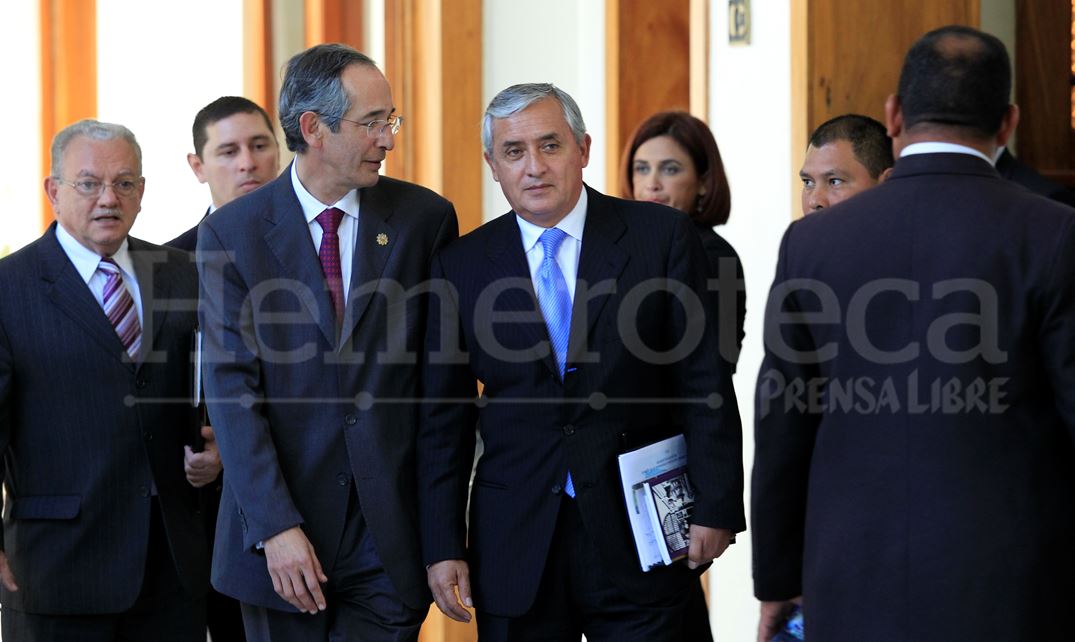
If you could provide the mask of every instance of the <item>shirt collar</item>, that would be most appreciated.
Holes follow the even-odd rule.
[[[953,143],[932,141],[926,142],[913,143],[904,148],[899,156],[902,157],[918,154],[943,153],[956,153],[976,156],[993,165],[994,161],[980,151],[970,147]]]
[[[61,225],[57,222],[56,231],[57,240],[84,282],[88,283],[96,271],[102,259],[100,255],[81,244]],[[125,275],[135,277],[133,263],[130,257],[128,241],[125,237],[120,247],[111,257]]]
[[[588,199],[585,185],[581,191],[579,199],[570,212],[554,226],[562,230],[570,237],[579,242],[582,241],[583,231],[585,224]],[[515,214],[519,226],[523,245],[524,253],[529,252],[538,242],[541,235],[546,228],[534,224]]]
[[[297,157],[291,166],[291,179],[293,188],[304,214],[305,221],[310,225],[326,208],[333,207],[343,210],[344,214],[357,220],[359,211],[359,197],[357,189],[352,189],[333,205],[323,204],[304,187],[299,179],[297,172],[297,166],[301,157]]]

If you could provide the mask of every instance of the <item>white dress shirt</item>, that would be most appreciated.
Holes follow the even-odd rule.
[[[58,242],[82,279],[86,283],[99,305],[103,306],[104,287],[108,279],[107,275],[96,270],[102,259],[100,255],[84,246],[68,233],[62,225],[57,224],[56,233]],[[133,264],[128,249],[128,242],[125,238],[121,246],[111,257],[119,268],[125,285],[133,300],[137,313],[140,326],[144,328],[142,304],[139,287]]]
[[[555,258],[565,279],[569,295],[573,302],[588,201],[586,189],[583,188],[579,199],[574,208],[555,226],[568,235],[561,243]],[[527,260],[532,281],[537,289],[537,273],[544,259],[544,251],[540,243],[540,237],[546,228],[535,225],[516,215],[517,222],[520,230],[522,244]]]
[[[909,145],[902,150],[900,156],[901,158],[907,156],[918,154],[941,153],[955,153],[971,155],[978,157],[993,165],[995,162],[979,150],[966,146],[953,143],[943,142],[920,142]]]
[[[338,231],[344,305],[346,306],[349,296],[353,260],[357,239],[360,201],[357,189],[352,189],[333,205],[323,204],[306,190],[299,179],[296,169],[302,157],[298,157],[292,165],[291,170],[292,185],[308,225],[315,252],[319,252],[324,229],[315,219],[326,209],[333,206],[344,212]]]

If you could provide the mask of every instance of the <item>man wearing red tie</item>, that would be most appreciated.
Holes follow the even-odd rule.
[[[214,553],[213,586],[240,601],[249,640],[415,640],[430,603],[417,535],[414,448],[417,418],[417,398],[424,301],[419,289],[428,278],[433,252],[458,235],[452,204],[427,189],[378,175],[383,160],[395,144],[403,120],[395,111],[388,82],[368,57],[344,45],[318,45],[291,58],[281,87],[279,113],[288,148],[298,156],[278,179],[225,205],[200,224],[198,246],[204,306],[201,325],[205,338],[207,400],[226,471]]]

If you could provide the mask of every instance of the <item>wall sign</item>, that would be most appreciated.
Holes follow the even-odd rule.
[[[751,29],[750,6],[750,0],[729,0],[728,7],[728,30],[729,44],[734,45],[749,45]]]

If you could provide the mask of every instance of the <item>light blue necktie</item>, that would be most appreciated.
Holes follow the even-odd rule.
[[[565,371],[572,306],[572,302],[564,276],[556,260],[556,255],[561,244],[568,235],[558,228],[550,228],[543,232],[539,240],[544,252],[544,258],[538,270],[535,285],[538,302],[543,314],[549,335],[551,346],[562,381]],[[570,472],[568,472],[563,491],[571,497],[576,496]]]

